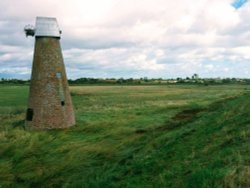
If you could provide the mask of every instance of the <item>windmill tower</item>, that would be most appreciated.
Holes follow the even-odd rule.
[[[25,125],[27,129],[50,129],[67,128],[73,126],[75,123],[75,118],[71,99],[66,75],[60,43],[61,32],[58,26],[56,18],[41,17],[37,17],[35,28],[28,24],[24,29],[26,36],[35,36],[35,45],[33,61],[30,90],[29,93],[28,107],[26,117]]]

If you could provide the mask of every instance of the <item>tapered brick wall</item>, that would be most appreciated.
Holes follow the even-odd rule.
[[[48,129],[65,128],[75,125],[75,120],[74,113],[71,99],[69,91],[67,79],[62,55],[59,38],[51,37],[36,37],[32,71],[31,83],[30,88],[29,98],[25,124],[28,129]]]

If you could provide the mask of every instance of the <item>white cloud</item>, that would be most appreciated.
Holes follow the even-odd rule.
[[[22,32],[22,25],[34,22],[36,16],[56,16],[63,31],[62,39],[65,61],[71,77],[83,76],[128,77],[136,76],[167,77],[175,77],[181,75],[189,75],[195,72],[206,75],[220,73],[224,75],[241,75],[240,73],[227,70],[229,64],[237,62],[239,67],[245,66],[250,57],[250,19],[250,3],[246,3],[242,8],[236,10],[232,5],[232,0],[161,0],[102,0],[74,0],[70,1],[62,0],[39,0],[35,1],[29,0],[2,0],[0,4],[0,70],[7,70],[8,67],[21,65],[29,67],[32,60],[32,55],[31,51],[33,47],[32,39],[26,40]]]
[[[250,46],[244,46],[240,47],[232,48],[231,52],[234,54],[235,54],[236,57],[239,57],[244,59],[250,61]]]
[[[27,67],[13,67],[15,68],[11,67],[13,68],[0,68],[0,73],[4,73],[13,74],[19,73],[21,75],[28,75],[30,73],[31,69]]]

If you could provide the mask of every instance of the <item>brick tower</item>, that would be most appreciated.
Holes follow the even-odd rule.
[[[60,38],[61,32],[57,23],[56,18],[38,17],[36,19],[36,24],[35,28],[29,25],[24,28],[26,36],[35,36],[35,45],[33,61],[30,90],[29,93],[28,107],[26,117],[25,125],[27,129],[50,129],[67,128],[73,126],[75,123],[75,118],[66,75],[60,43]]]

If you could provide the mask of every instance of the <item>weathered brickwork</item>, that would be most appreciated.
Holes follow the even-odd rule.
[[[75,122],[73,107],[69,91],[67,79],[60,45],[59,38],[51,37],[36,37],[31,80],[27,114],[25,124],[27,129],[50,129],[65,128],[73,126]]]

